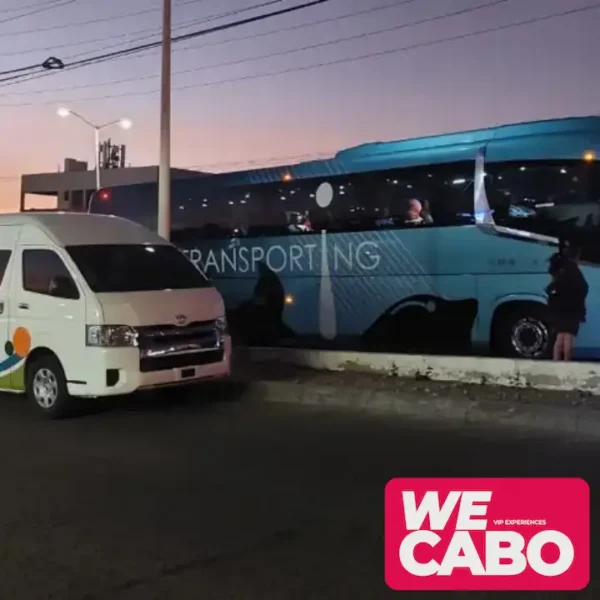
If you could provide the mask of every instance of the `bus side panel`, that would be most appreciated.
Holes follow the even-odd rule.
[[[443,229],[414,228],[408,229],[247,239],[203,241],[186,245],[185,251],[193,262],[213,278],[225,299],[233,329],[245,332],[240,336],[249,343],[276,343],[286,339],[289,343],[328,343],[336,345],[385,347],[390,350],[417,349],[432,351],[450,351],[449,345],[469,345],[473,326],[477,315],[476,278],[465,272],[456,233]]]

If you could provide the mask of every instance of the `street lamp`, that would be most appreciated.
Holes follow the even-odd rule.
[[[65,107],[60,107],[57,112],[58,116],[65,118],[71,116],[75,117],[93,129],[95,135],[94,139],[95,149],[96,164],[95,168],[96,172],[96,193],[100,190],[101,185],[100,178],[100,162],[99,157],[100,135],[100,131],[114,125],[119,125],[122,129],[127,130],[131,128],[133,124],[130,119],[123,118],[100,125],[98,125],[90,121],[78,113]]]

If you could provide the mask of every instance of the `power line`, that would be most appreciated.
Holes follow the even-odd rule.
[[[251,6],[209,16],[199,20],[194,21],[194,24],[198,24],[212,21],[246,12],[280,3],[286,0],[266,0],[262,2]],[[88,61],[92,62],[97,61],[100,63],[120,54],[127,55],[130,53],[142,52],[148,44],[126,49],[117,52],[107,53],[103,55],[89,57],[69,64],[70,69],[86,66]],[[0,83],[11,81],[14,83],[20,83],[48,75],[48,73],[41,74],[37,73],[30,74],[25,72],[25,74],[15,75],[11,77],[0,79]],[[16,73],[34,70],[40,65],[33,65],[6,72],[7,73]],[[90,54],[90,52],[86,52],[73,55],[68,58],[76,58],[86,54]],[[151,47],[157,47],[161,45],[162,41],[150,43]],[[184,36],[173,37],[172,42],[180,41]],[[144,36],[135,41],[146,39],[153,36]],[[203,33],[212,33],[213,30],[203,30]],[[185,34],[195,36],[200,32],[195,32],[192,34]],[[175,29],[185,28],[182,25]],[[214,28],[214,32],[221,29]]]
[[[172,43],[193,39],[201,36],[226,30],[248,24],[287,14],[329,2],[331,0],[311,0],[302,4],[274,11],[260,15],[194,32],[177,36],[172,39]],[[73,69],[108,61],[113,60],[117,57],[141,52],[147,49],[160,46],[162,42],[158,41],[145,44],[119,51],[109,53],[65,64],[65,68]],[[0,79],[0,83],[21,79],[24,75],[14,75],[7,78]],[[269,0],[272,3],[279,2],[283,0]]]
[[[297,24],[286,27],[233,38],[226,40],[212,42],[208,42],[183,48],[176,48],[174,52],[183,52],[192,51],[209,46],[216,46],[274,35],[280,33],[298,30],[323,24],[366,15],[392,8],[398,8],[418,1],[420,0],[398,0],[381,6],[363,9],[337,16],[324,18],[306,23]]]
[[[193,25],[194,26],[232,16],[283,2],[284,0],[268,0],[261,3],[243,8],[231,10],[223,13],[219,13],[191,21],[173,28],[173,31],[184,29]],[[0,72],[0,75],[14,74],[16,76],[0,80],[0,82],[14,81],[14,83],[21,83],[47,76],[52,73],[29,73],[29,71],[34,71],[41,66],[36,64],[35,66],[29,66],[2,72]],[[104,50],[111,48],[116,47],[154,37],[154,35],[146,35],[115,44],[105,47]],[[66,60],[76,58],[90,54],[90,51],[80,53],[69,56]],[[189,0],[179,4],[189,4],[200,0]],[[71,69],[77,65],[71,64]],[[149,31],[156,31],[155,28]],[[161,41],[156,43],[160,45]],[[16,74],[21,73],[21,76]],[[103,60],[98,62],[105,62]]]
[[[260,32],[227,40],[222,40],[213,42],[209,42],[199,45],[182,48],[175,48],[172,52],[184,52],[208,46],[216,46],[234,42],[258,38],[295,30],[330,22],[336,22],[343,19],[353,17],[360,16],[392,8],[396,8],[419,1],[420,0],[398,0],[379,7],[373,7],[337,16],[317,20],[307,23],[297,24],[264,32]],[[129,60],[136,57],[125,56],[118,57],[114,60]]]
[[[373,58],[405,52],[425,47],[430,47],[450,42],[454,42],[479,36],[573,15],[588,12],[600,8],[600,2],[595,4],[539,17],[535,17],[504,25],[497,26],[466,33],[384,50],[351,57],[346,57],[323,62],[264,73],[250,75],[234,78],[180,86],[176,86],[172,89],[180,91],[272,77],[297,72],[306,71],[366,60]],[[78,99],[71,101],[75,103],[126,97],[145,96],[156,94],[159,90],[152,90],[141,92],[134,92],[97,96]],[[50,101],[41,103],[0,104],[0,107],[16,107],[54,105],[57,101]]]
[[[64,44],[31,48],[17,52],[13,51],[8,53],[0,53],[0,57],[10,57],[41,52],[46,52],[101,42],[105,42],[108,40],[122,38],[131,38],[122,42],[113,45],[105,46],[100,50],[104,50],[157,36],[162,32],[161,27],[153,27],[115,35],[96,38],[87,39],[76,42],[71,42]],[[219,13],[205,17],[188,20],[172,27],[173,32],[199,25],[208,21],[216,20],[230,16],[237,11],[229,11],[225,13]],[[69,55],[68,59],[94,53],[95,51],[89,50],[72,55]],[[140,37],[132,38],[131,35],[146,34]],[[242,12],[251,9],[247,8],[239,11]]]
[[[42,69],[48,71],[55,70],[59,70],[64,68],[64,63],[58,59],[54,57],[50,57],[43,62],[43,63],[35,65],[35,66],[23,67],[6,71],[0,72],[0,75],[5,75],[22,73],[25,75],[29,74],[26,72],[36,69]],[[21,77],[24,75],[16,75],[15,78]]]
[[[31,10],[22,14],[10,16],[0,20],[0,24],[4,24],[10,22],[26,17],[31,16],[59,8],[73,3],[78,0],[55,0],[51,3],[44,4],[42,5],[38,5],[38,7]],[[9,34],[3,33],[2,36],[11,35]]]
[[[197,46],[191,46],[183,48],[174,48],[172,52],[182,52],[195,50],[207,46],[219,45],[261,37],[308,27],[377,12],[403,6],[420,0],[397,0],[384,5],[355,11],[338,16],[325,18],[310,22],[244,36],[216,42],[211,42]],[[150,36],[160,34],[161,28],[150,28],[129,33],[125,33],[84,40],[77,42],[71,42],[66,44],[32,48],[18,52],[19,55],[41,52],[54,51],[65,48],[106,41],[108,40],[129,37],[133,35],[150,33]],[[203,19],[197,19],[183,23],[173,28],[174,31],[198,24],[217,17],[217,15],[212,15]],[[7,56],[15,56],[15,51],[8,53],[0,53],[0,57]],[[134,38],[133,40],[122,42],[123,44],[132,42],[142,38]],[[231,15],[227,13],[221,13],[222,17]],[[126,60],[130,57],[126,57],[121,60]]]
[[[193,21],[193,25],[197,25],[225,18],[239,15],[248,12],[276,5],[286,1],[287,0],[265,0],[265,1],[245,7],[234,9],[228,11],[207,16]],[[102,51],[154,37],[154,35],[147,35],[104,47]],[[83,56],[92,52],[87,51],[66,57],[66,61]],[[173,29],[176,30],[181,29],[186,27],[179,26]]]
[[[91,19],[84,21],[73,22],[42,28],[37,28],[33,29],[8,32],[1,35],[4,37],[13,37],[21,35],[34,34],[45,32],[53,31],[75,27],[80,27],[119,20],[136,17],[160,11],[161,7],[158,7],[117,15]],[[192,4],[205,2],[208,0],[187,0],[186,4]],[[73,2],[77,0],[65,0],[65,3]]]
[[[51,74],[39,72],[29,73],[29,71],[35,71],[41,66],[37,64],[4,72],[0,72],[0,75],[8,74],[12,74],[12,76],[0,79],[0,83],[5,83],[4,87],[33,80],[47,76]],[[280,3],[286,0],[265,0],[264,2],[247,7],[216,14],[196,20],[187,25],[181,25],[173,29],[176,30],[185,28],[193,23],[195,25],[220,19]],[[87,60],[93,61],[98,59],[98,57],[89,57],[88,59],[78,61],[69,65],[71,69],[86,66]],[[104,62],[112,57],[116,53],[109,53],[102,56],[98,63]],[[132,51],[136,51],[136,46],[119,52],[126,54]],[[75,58],[83,55],[90,54],[90,52],[86,52],[73,55],[68,58]],[[138,41],[152,36],[145,36],[128,42]],[[157,47],[161,45],[162,42],[153,42]],[[171,42],[176,42],[181,38],[175,37]],[[205,33],[211,33],[211,30]]]
[[[19,12],[26,10],[38,8],[49,5],[55,4],[58,0],[46,0],[43,2],[38,2],[17,7],[17,6],[6,8],[0,9],[0,14]]]
[[[20,56],[40,52],[55,51],[61,49],[74,47],[100,42],[104,42],[108,40],[122,38],[128,38],[134,35],[145,33],[149,33],[156,35],[160,33],[161,27],[154,27],[135,31],[96,38],[89,38],[79,41],[49,46],[29,48],[17,52],[13,51],[6,53],[0,53],[0,57],[7,57]],[[190,21],[186,21],[174,27],[173,31],[197,24],[202,20],[195,19]]]
[[[331,46],[341,43],[397,31],[407,28],[467,14],[508,2],[510,0],[491,0],[483,4],[459,10],[380,29],[374,31],[366,32],[291,49],[230,61],[182,70],[173,72],[173,75],[187,74],[206,70],[238,65],[265,59],[293,54],[298,52]],[[133,77],[105,82],[47,90],[37,90],[26,92],[19,92],[8,95],[39,94],[93,88],[158,78],[160,76],[152,74],[147,76]]]

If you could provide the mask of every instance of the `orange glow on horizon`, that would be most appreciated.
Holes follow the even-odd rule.
[[[596,158],[596,154],[595,152],[590,150],[591,151],[586,151],[583,155],[583,160],[587,162],[591,162],[595,160]]]

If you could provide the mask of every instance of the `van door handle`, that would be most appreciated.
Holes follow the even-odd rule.
[[[19,303],[18,306],[19,309],[28,310],[29,308],[29,304],[25,303]]]
[[[2,301],[0,301],[0,313],[1,315],[4,311],[4,302]]]

